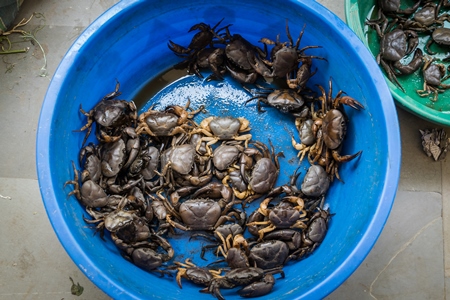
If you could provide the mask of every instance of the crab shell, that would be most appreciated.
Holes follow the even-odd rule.
[[[285,113],[292,111],[297,111],[303,106],[304,102],[303,98],[299,94],[292,90],[286,89],[282,90],[276,90],[267,96],[267,101],[270,105],[275,107]]]
[[[191,199],[184,202],[180,205],[179,212],[184,224],[191,230],[210,230],[215,224],[221,215],[222,210],[218,202],[210,199]]]
[[[330,109],[327,113],[323,119],[322,124],[323,139],[326,146],[330,149],[334,149],[338,148],[341,144],[345,136],[347,127],[345,118],[341,111],[334,109]]]
[[[262,242],[256,245],[250,250],[250,254],[249,256],[250,260],[255,262],[258,267],[264,269],[269,269],[278,267],[283,265],[289,254],[289,249],[286,243],[282,241],[276,240],[272,240],[268,241]]]
[[[131,111],[134,103],[128,102],[124,100],[102,100],[94,109],[94,118],[96,122],[102,126],[107,127],[116,127],[126,123],[128,119],[127,110]]]
[[[257,161],[253,169],[252,173],[252,177],[249,183],[250,188],[256,193],[261,194],[268,192],[274,185],[278,177],[279,171],[275,165],[270,158],[266,158],[264,157]]]
[[[317,197],[323,195],[328,191],[330,184],[330,180],[327,173],[322,166],[318,165],[311,165],[306,174],[303,182],[301,186],[301,190],[306,196]]]
[[[240,152],[238,148],[234,146],[230,145],[222,144],[214,150],[213,157],[213,163],[216,168],[220,171],[222,171],[228,168],[232,163],[236,161],[238,157]]]
[[[238,119],[230,117],[217,117],[213,119],[209,122],[209,127],[212,133],[216,136],[221,138],[222,139],[232,139],[239,131],[241,127],[241,121]]]
[[[145,118],[145,122],[148,126],[152,132],[159,136],[169,136],[172,130],[178,125],[178,121],[179,117],[173,113],[154,111]]]
[[[186,144],[182,145],[176,146],[167,150],[162,153],[161,158],[162,166],[167,165],[170,161],[171,165],[171,168],[178,173],[182,175],[187,175],[192,169],[194,163],[195,153],[195,147],[190,144]]]
[[[313,145],[316,140],[316,137],[313,132],[312,127],[314,123],[313,119],[309,119],[302,123],[302,124],[299,130],[299,136],[302,144],[309,146]]]

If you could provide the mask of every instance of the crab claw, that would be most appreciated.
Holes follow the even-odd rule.
[[[211,27],[208,25],[202,22],[197,24],[196,24],[191,27],[188,32],[191,32],[195,30],[206,31],[208,31]]]
[[[178,271],[176,276],[176,280],[180,288],[182,288],[181,279],[186,273],[186,269],[182,268],[178,268]]]
[[[345,155],[341,156],[338,152],[339,151],[332,151],[332,155],[334,159],[338,162],[346,162],[350,161],[359,156],[362,152],[363,151],[358,151],[358,152],[352,155]]]
[[[344,96],[339,98],[339,102],[342,104],[345,104],[353,108],[354,109],[359,110],[360,108],[364,109],[364,106],[359,102],[353,98],[349,96]]]
[[[168,46],[170,50],[171,50],[178,56],[183,56],[189,53],[190,51],[190,50],[169,40]]]

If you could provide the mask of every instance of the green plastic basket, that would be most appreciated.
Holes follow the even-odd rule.
[[[23,2],[23,0],[0,0],[0,33],[5,32],[10,29],[19,11],[19,9]]]
[[[398,76],[398,80],[404,88],[405,92],[395,85],[385,76],[391,92],[395,100],[400,106],[424,119],[441,125],[450,126],[450,89],[439,95],[438,101],[434,102],[428,97],[422,98],[416,93],[417,89],[423,88],[423,81],[420,69],[413,74],[406,76]],[[375,7],[376,0],[345,0],[345,14],[348,25],[357,35],[369,49],[376,58],[379,51],[378,37],[375,32],[365,24],[367,19],[376,19],[378,11]],[[420,38],[419,47],[423,49],[427,39],[427,37]],[[447,56],[450,50],[441,49],[440,58]],[[402,1],[402,8],[413,4],[408,1]],[[403,60],[408,61],[412,57],[407,57]]]

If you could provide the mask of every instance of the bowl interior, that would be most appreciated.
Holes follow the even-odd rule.
[[[341,284],[358,266],[371,249],[382,229],[390,211],[398,184],[400,164],[400,138],[395,108],[387,86],[374,59],[357,37],[339,18],[314,1],[230,1],[225,4],[220,0],[202,1],[121,1],[89,26],[67,53],[52,80],[42,108],[37,139],[37,168],[41,191],[48,215],[61,242],[74,261],[97,286],[114,298],[166,298],[195,297],[211,299],[211,295],[198,293],[199,287],[184,281],[182,290],[177,287],[174,278],[163,278],[139,269],[122,257],[110,239],[103,241],[83,220],[84,209],[73,197],[66,199],[70,188],[63,188],[65,181],[74,178],[70,162],[76,160],[85,133],[75,132],[87,122],[78,109],[90,110],[106,94],[113,90],[116,78],[121,84],[122,99],[140,99],[143,107],[156,102],[163,106],[167,103],[185,103],[189,95],[193,107],[206,103],[210,114],[228,114],[247,117],[254,126],[254,138],[265,142],[273,140],[276,150],[285,152],[277,185],[286,183],[299,165],[291,145],[289,131],[295,132],[291,122],[286,122],[286,116],[270,108],[263,114],[257,112],[255,105],[243,105],[248,96],[234,80],[228,79],[224,82],[203,83],[194,77],[184,77],[153,97],[146,98],[140,93],[151,81],[180,61],[167,47],[168,39],[185,46],[193,36],[188,31],[193,24],[203,22],[213,25],[224,17],[223,25],[232,24],[231,33],[239,33],[255,45],[261,37],[276,38],[277,33],[286,41],[285,22],[288,18],[291,33],[295,40],[305,23],[307,25],[300,46],[318,45],[323,48],[308,50],[311,54],[325,57],[327,61],[315,60],[313,66],[319,71],[310,79],[309,86],[317,90],[316,84],[326,85],[332,77],[334,95],[341,89],[362,103],[366,109],[359,111],[345,109],[350,118],[345,145],[342,153],[350,155],[362,149],[362,155],[356,160],[341,165],[340,173],[345,182],[334,181],[325,201],[334,215],[330,223],[328,234],[318,249],[308,258],[285,266],[286,278],[278,281],[273,292],[264,298],[290,299],[306,297],[323,298]],[[201,265],[198,255],[199,242],[187,243],[174,241],[174,249],[180,254],[179,259],[196,256],[194,261]],[[227,299],[237,298],[235,290],[222,290]],[[179,93],[181,87],[196,86],[191,91]],[[305,174],[308,163],[304,162],[299,170]]]
[[[417,94],[417,90],[423,88],[423,77],[420,70],[408,76],[398,76],[398,80],[405,90],[405,93],[385,76],[385,78],[394,97],[400,105],[409,111],[429,121],[443,125],[450,126],[450,92],[445,92],[440,94],[437,102],[432,101],[432,96],[428,97],[421,97]],[[375,8],[376,0],[363,1],[353,0],[345,0],[345,8],[346,18],[349,25],[369,49],[374,56],[377,56],[379,52],[379,41],[376,32],[365,24],[367,19],[377,19],[378,10]],[[419,35],[419,43],[418,48],[422,49],[424,54],[428,53],[424,49],[429,37],[424,35]],[[445,58],[448,54],[448,50],[436,46],[433,51],[440,51],[435,57],[439,59]],[[402,1],[402,8],[411,7],[415,2],[414,1]],[[412,58],[413,54],[402,59],[403,64],[409,62]],[[444,63],[447,67],[450,63],[439,61],[439,63]],[[450,27],[450,23],[446,22],[445,27]]]

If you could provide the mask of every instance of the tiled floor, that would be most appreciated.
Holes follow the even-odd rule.
[[[34,18],[27,27],[34,28],[42,21],[47,26],[36,34],[46,54],[48,76],[38,76],[45,60],[38,46],[23,42],[23,47],[30,47],[30,51],[25,54],[2,56],[0,63],[0,135],[3,141],[0,147],[0,189],[1,220],[0,233],[0,299],[110,299],[105,294],[91,283],[71,260],[59,243],[47,218],[40,196],[35,167],[35,137],[40,108],[51,77],[64,54],[78,35],[101,13],[114,4],[117,0],[48,0],[44,1],[25,1],[19,17],[28,17],[33,12],[44,13],[45,20]],[[351,277],[326,299],[450,299],[450,292],[446,288],[450,283],[450,232],[449,228],[450,212],[450,161],[434,162],[422,152],[419,130],[437,127],[400,109],[398,113],[401,126],[402,144],[402,167],[400,184],[394,206],[384,230],[369,255]],[[344,1],[318,1],[344,19]],[[85,289],[81,297],[73,296],[70,291],[71,284],[69,277],[80,283]]]

